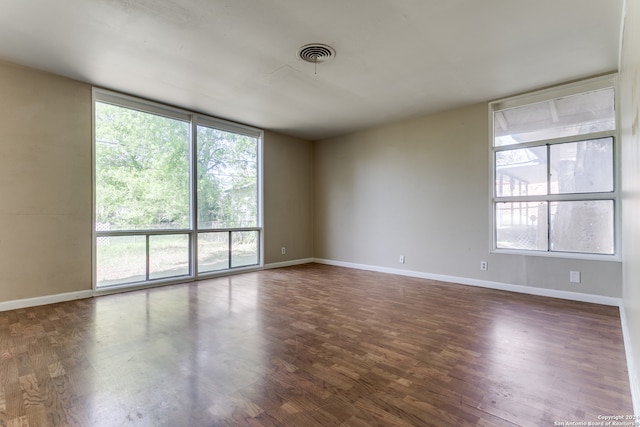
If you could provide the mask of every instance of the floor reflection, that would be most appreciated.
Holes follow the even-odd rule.
[[[96,300],[92,345],[87,353],[90,360],[90,367],[81,380],[90,391],[91,403],[92,425],[112,425],[116,417],[120,423],[129,420],[148,425],[181,425],[185,418],[205,413],[212,417],[228,418],[233,415],[234,408],[243,404],[242,390],[261,381],[266,371],[267,358],[257,319],[258,282],[250,275],[209,280],[181,286],[102,297]],[[175,424],[169,419],[159,420],[153,417],[159,414],[175,414]]]

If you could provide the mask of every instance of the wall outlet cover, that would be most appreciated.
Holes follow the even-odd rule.
[[[581,283],[581,275],[579,271],[570,271],[570,282],[573,283]]]

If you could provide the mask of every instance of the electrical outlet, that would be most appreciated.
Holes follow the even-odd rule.
[[[571,283],[581,283],[581,275],[579,271],[570,271],[570,277],[569,279]]]
[[[405,257],[404,255],[400,255],[399,260],[400,263],[403,264],[405,263]]]
[[[286,254],[286,247],[282,247],[281,250],[281,254],[284,255]]]
[[[485,271],[489,270],[488,269],[488,262],[486,261],[481,261],[480,264],[480,270]]]

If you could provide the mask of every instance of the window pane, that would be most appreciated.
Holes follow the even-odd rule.
[[[203,273],[221,270],[229,268],[229,232],[198,233],[198,272]]]
[[[232,232],[232,267],[237,267],[251,265],[256,265],[259,263],[258,256],[258,250],[259,240],[257,231],[240,231],[238,232]]]
[[[258,139],[253,137],[224,131],[204,126],[197,126],[197,159],[198,177],[197,181],[198,207],[198,228],[203,229],[245,227],[254,227],[258,225],[258,214],[257,159]]]
[[[98,237],[96,244],[97,288],[132,282],[142,281],[146,280],[146,236],[136,236]]]
[[[111,230],[164,229],[189,228],[189,123],[153,114],[100,102],[95,103],[95,128],[96,142],[95,146],[96,170],[96,222],[109,225]]]
[[[612,88],[600,90],[517,107],[494,112],[494,146],[501,146],[571,136],[588,134],[596,132],[614,130],[615,126],[614,93]]]
[[[600,192],[608,192],[613,191],[613,138],[605,138],[601,139],[582,141],[571,143],[551,145],[550,150],[551,174],[551,193],[556,194]]]
[[[612,200],[603,200],[601,201],[570,201],[554,202],[550,203],[551,217],[551,250],[556,251],[604,254],[614,254],[614,205]]]
[[[496,203],[496,244],[497,248],[507,249],[548,250],[547,215],[547,202],[518,202],[516,203]]]
[[[155,279],[189,275],[189,236],[185,234],[177,235],[153,235],[149,236],[149,279]]]
[[[546,146],[500,151],[495,153],[496,159],[496,196],[501,197],[533,195],[543,195],[547,194],[547,150]]]

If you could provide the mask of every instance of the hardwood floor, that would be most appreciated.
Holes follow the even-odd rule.
[[[554,426],[554,422],[597,421],[599,415],[633,414],[618,309],[609,307],[313,264],[186,284],[0,313],[0,426],[462,426]]]

